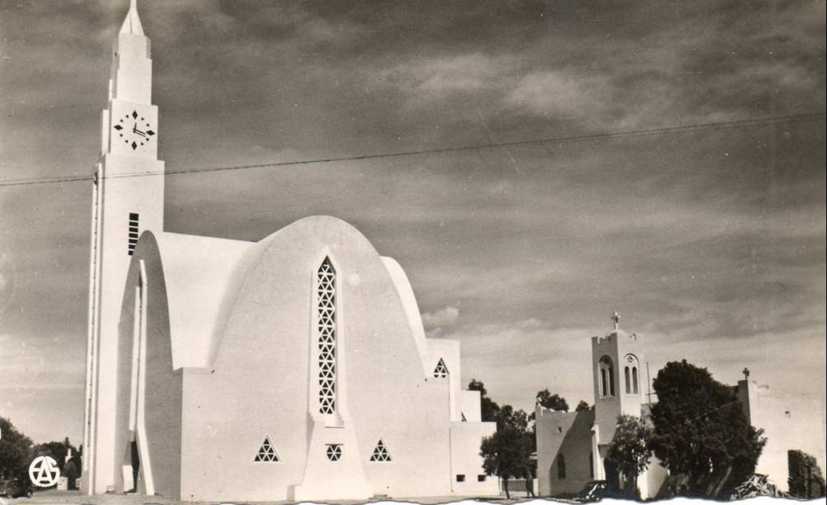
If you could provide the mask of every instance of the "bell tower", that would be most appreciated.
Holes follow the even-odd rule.
[[[158,108],[151,103],[152,65],[149,39],[144,35],[135,0],[130,0],[130,6],[114,45],[108,91],[108,102],[102,113],[101,153],[93,174],[92,209],[85,406],[82,490],[88,494],[102,494],[114,486],[116,469],[115,434],[118,327],[125,281],[130,259],[142,231],[149,229],[159,231],[163,230],[164,188],[164,162],[158,159]]]
[[[592,337],[592,350],[595,416],[595,425],[598,429],[600,445],[611,443],[614,434],[617,417],[621,415],[640,416],[643,395],[646,384],[641,372],[641,364],[645,363],[644,359],[642,341],[634,332],[630,334],[620,329],[620,315],[616,311],[611,317],[613,329],[603,337]]]

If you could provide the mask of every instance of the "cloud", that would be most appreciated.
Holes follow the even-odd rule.
[[[434,312],[427,312],[422,314],[422,321],[428,337],[432,338],[436,338],[442,335],[458,322],[460,312],[459,308],[452,306],[446,306]]]
[[[609,82],[597,73],[579,73],[563,70],[547,70],[526,74],[505,98],[506,104],[528,114],[544,116],[553,116],[558,119],[599,124],[605,120],[611,104],[612,95]]]

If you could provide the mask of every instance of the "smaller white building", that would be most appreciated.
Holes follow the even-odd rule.
[[[592,357],[594,406],[582,412],[556,412],[537,406],[536,418],[539,494],[549,496],[576,494],[591,480],[603,480],[618,484],[618,472],[604,459],[614,435],[617,417],[624,414],[649,419],[651,403],[644,401],[648,378],[642,374],[645,364],[642,338],[625,332],[618,328],[619,315],[614,314],[614,328],[605,337],[592,337]],[[787,489],[788,469],[787,450],[802,450],[814,456],[823,468],[825,458],[823,425],[808,424],[803,413],[809,409],[823,409],[823,404],[812,400],[774,397],[767,386],[760,386],[749,378],[749,371],[745,370],[746,377],[735,386],[735,392],[750,425],[764,430],[767,441],[754,472],[768,475],[772,483],[782,490]],[[656,498],[668,476],[668,471],[653,454],[647,469],[639,476],[637,484],[642,499]]]
[[[648,408],[644,401],[646,378],[643,374],[645,365],[642,341],[635,333],[629,334],[619,328],[619,314],[613,314],[614,328],[605,337],[592,337],[592,358],[594,406],[587,410],[576,412],[557,412],[536,406],[536,421],[539,493],[548,496],[576,494],[591,480],[618,481],[618,471],[605,459],[614,434],[618,415],[647,416]],[[655,497],[668,473],[653,459],[648,468],[637,480],[642,499]]]

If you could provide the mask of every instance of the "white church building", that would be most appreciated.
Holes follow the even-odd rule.
[[[338,219],[321,215],[302,219],[254,243],[164,232],[164,162],[158,159],[158,108],[151,102],[152,76],[150,49],[133,0],[114,47],[108,104],[102,115],[101,157],[94,172],[85,420],[83,490],[89,494],[129,491],[191,501],[252,501],[350,499],[498,494],[498,480],[485,475],[479,453],[481,440],[496,430],[494,423],[480,422],[480,393],[461,389],[459,342],[425,337],[416,298],[403,269],[394,259],[381,255],[357,229]]]
[[[612,318],[614,327],[606,335],[591,337],[592,372],[594,404],[591,408],[574,412],[555,411],[539,406],[535,406],[538,487],[540,496],[563,496],[575,494],[593,480],[605,480],[619,485],[618,471],[606,458],[614,435],[618,416],[625,415],[650,419],[651,406],[655,400],[649,392],[649,375],[646,371],[645,341],[639,334],[626,332],[619,327],[619,316],[616,312]],[[779,489],[786,490],[789,473],[787,452],[792,449],[803,450],[815,456],[820,465],[824,464],[824,424],[810,422],[802,413],[820,406],[818,402],[787,395],[779,399],[768,394],[769,386],[758,384],[745,368],[745,378],[732,387],[748,422],[757,428],[763,429],[767,440],[754,471],[768,476]],[[642,500],[658,497],[669,476],[667,470],[654,454],[646,468],[636,480]]]

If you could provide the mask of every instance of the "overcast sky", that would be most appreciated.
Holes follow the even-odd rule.
[[[804,400],[812,423],[823,423],[825,384],[825,122],[821,118],[734,129],[714,128],[655,136],[614,138],[371,160],[167,177],[166,231],[255,241],[305,215],[332,214],[357,226],[384,255],[395,257],[408,272],[430,335],[462,341],[463,381],[482,379],[496,401],[530,409],[536,391],[547,387],[570,401],[592,400],[589,337],[608,332],[610,312],[622,312],[621,326],[642,336],[653,375],[666,361],[684,358],[709,369],[717,379],[733,384],[746,366],[768,395]],[[305,2],[140,0],[139,12],[153,47],[154,101],[160,108],[160,156],[171,170],[505,142],[794,114],[825,112],[825,1],[529,1]],[[81,438],[91,188],[87,181],[0,188],[0,412],[36,440]],[[120,1],[0,1],[0,179],[89,174],[98,156],[100,111],[105,104],[111,46],[129,2]]]

